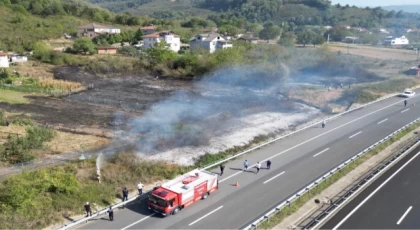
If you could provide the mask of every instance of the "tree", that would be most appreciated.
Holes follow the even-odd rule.
[[[315,35],[313,38],[312,43],[314,46],[319,45],[321,45],[325,43],[325,39],[322,35],[316,34]]]
[[[155,44],[155,46],[147,49],[146,52],[148,55],[150,59],[150,61],[152,65],[153,66],[157,64],[163,63],[164,61],[173,60],[176,58],[176,54],[170,50],[166,47],[166,43],[163,41],[160,42]]]
[[[287,33],[283,33],[278,43],[283,46],[290,47],[294,46],[296,42],[296,35],[292,32],[285,32]]]
[[[133,42],[137,42],[141,40],[143,40],[143,35],[144,35],[142,30],[140,29],[138,29],[135,34],[134,37]]]
[[[45,42],[38,41],[40,42],[36,42],[33,47],[33,54],[34,58],[35,58],[43,62],[50,62],[50,51],[51,51],[47,44],[43,43]]]
[[[330,33],[330,39],[334,40],[335,41],[341,41],[347,36],[351,36],[351,32],[345,28],[341,27],[337,27],[339,28],[334,28],[331,30],[326,32],[324,35],[326,38]]]
[[[308,30],[305,30],[297,35],[297,42],[300,44],[304,44],[302,45],[306,46],[306,44],[311,44],[314,39],[316,35],[312,32]]]
[[[282,30],[281,29],[281,28],[275,25],[268,25],[259,32],[259,37],[262,39],[266,40],[275,39],[280,36]]]
[[[73,48],[74,51],[80,53],[87,53],[91,54],[95,53],[95,46],[93,42],[88,38],[79,38],[74,41]]]

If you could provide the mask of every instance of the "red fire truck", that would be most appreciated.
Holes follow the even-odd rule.
[[[171,214],[175,215],[182,209],[201,199],[206,199],[210,194],[218,189],[218,175],[214,173],[202,170],[196,169],[163,184],[153,190],[149,195],[148,208],[153,211],[161,214],[165,216]]]

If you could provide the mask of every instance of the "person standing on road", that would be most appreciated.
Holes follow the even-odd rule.
[[[126,187],[122,190],[123,200],[122,199],[123,202],[128,200],[128,193],[129,193]]]
[[[91,208],[89,202],[86,202],[86,204],[84,206],[86,213],[86,217],[90,216],[88,215],[92,216],[92,213]]]
[[[140,195],[142,195],[143,184],[141,183],[140,182],[137,186],[139,194]]]
[[[269,160],[268,159],[266,163],[267,165],[267,169],[270,169],[271,165],[271,161]]]
[[[249,164],[247,160],[245,160],[244,165],[245,171],[247,171]]]
[[[325,128],[326,122],[324,119],[322,122],[322,128]]]
[[[406,108],[408,101],[407,100],[404,100],[404,105]]]
[[[110,206],[107,212],[108,212],[109,217],[110,221],[113,221],[114,219],[114,215],[113,211],[112,206]]]
[[[258,174],[258,172],[259,172],[261,167],[261,163],[259,162],[258,161],[256,166],[257,170],[256,174]]]
[[[224,171],[225,165],[221,164],[220,167],[220,176],[222,176]]]

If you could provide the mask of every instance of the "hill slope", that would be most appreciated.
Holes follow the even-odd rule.
[[[410,13],[420,13],[420,5],[391,5],[393,6],[388,6],[382,7],[385,9],[391,11],[391,10],[398,11],[402,10],[403,11]]]

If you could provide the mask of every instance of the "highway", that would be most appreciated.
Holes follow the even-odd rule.
[[[388,170],[358,195],[348,204],[335,215],[320,229],[419,229],[420,225],[419,217],[420,213],[420,145],[395,165]]]
[[[325,128],[313,127],[273,143],[251,153],[247,154],[227,163],[224,175],[219,180],[219,190],[205,200],[198,202],[183,210],[175,216],[162,217],[149,212],[144,198],[140,203],[134,203],[126,207],[126,209],[115,212],[115,220],[111,222],[105,216],[76,227],[84,229],[239,229],[251,221],[317,178],[349,158],[403,126],[419,117],[420,107],[411,105],[420,102],[420,97],[411,98],[407,107],[403,105],[403,98],[395,97],[389,99],[352,112],[327,123]],[[272,160],[271,170],[263,169],[258,174],[242,171],[242,165],[246,158],[252,167],[258,161]],[[239,182],[239,187],[232,186],[235,182]],[[214,172],[220,172],[216,168]]]

